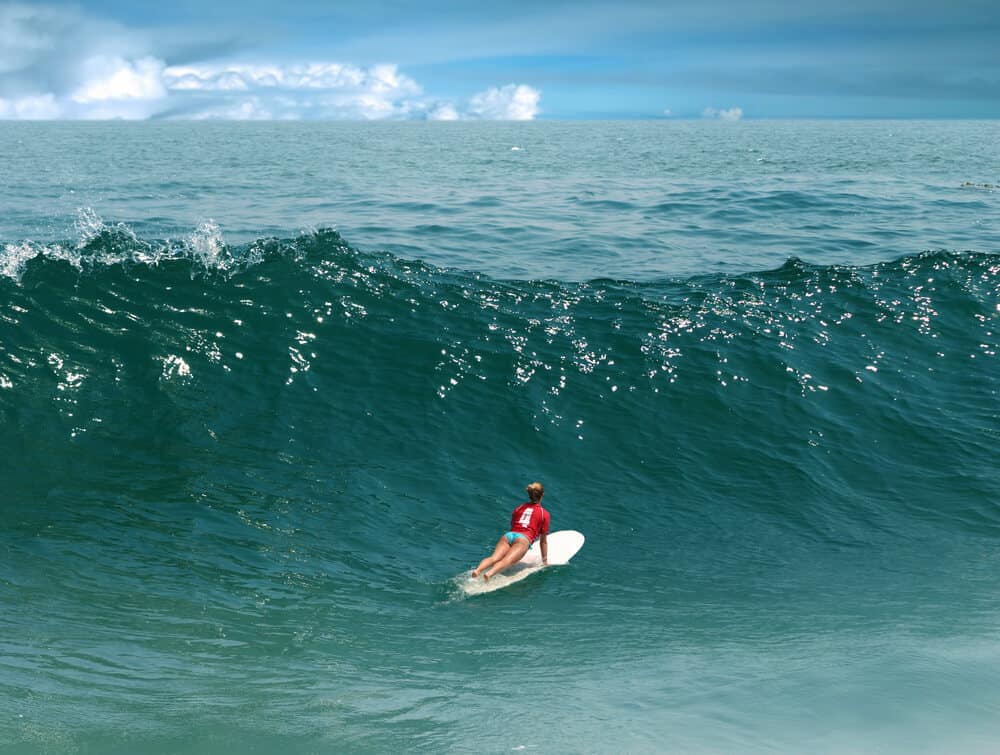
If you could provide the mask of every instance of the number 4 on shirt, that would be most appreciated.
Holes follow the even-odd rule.
[[[521,516],[518,521],[518,525],[526,527],[529,526],[533,509],[531,506],[523,511]]]

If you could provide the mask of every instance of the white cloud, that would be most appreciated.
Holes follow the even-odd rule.
[[[145,53],[149,43],[143,33],[128,30],[117,24],[88,17],[71,8],[11,3],[0,5],[0,99],[0,118],[33,119],[109,117],[145,118],[155,112],[155,107],[138,107],[136,102],[161,100],[165,93],[160,78],[162,62]],[[132,101],[120,107],[115,104],[122,101]]]
[[[0,98],[0,119],[13,120],[48,120],[60,118],[63,112],[51,94],[32,95],[16,98],[11,100]]]
[[[192,102],[191,94],[198,94],[197,107],[177,111],[184,117],[236,118],[284,118],[377,119],[413,117],[428,107],[422,100],[422,89],[413,79],[399,72],[396,65],[384,64],[368,67],[332,62],[316,62],[308,64],[243,64],[171,66],[163,70],[163,81],[172,102],[180,106]]]
[[[84,82],[69,96],[72,101],[81,105],[88,105],[120,100],[154,100],[161,99],[167,94],[163,81],[164,62],[151,57],[146,57],[133,61],[118,57],[114,58],[94,57],[84,62],[82,74]]]
[[[735,107],[720,110],[712,107],[708,107],[702,112],[702,116],[705,118],[729,121],[737,121],[743,118],[743,110],[739,107]]]
[[[455,121],[460,119],[461,115],[453,104],[449,102],[442,102],[434,105],[427,111],[427,120],[446,121]]]
[[[163,71],[163,82],[168,100],[174,109],[163,114],[172,117],[230,119],[331,119],[530,120],[537,114],[541,93],[529,86],[512,84],[488,89],[473,96],[464,110],[453,102],[426,98],[419,84],[390,64],[365,67],[345,63],[318,62],[309,64],[282,65],[240,64],[166,67]]]
[[[421,89],[415,81],[399,73],[395,65],[383,64],[366,68],[349,64],[325,62],[307,64],[287,65],[231,64],[226,65],[172,66],[163,71],[166,87],[177,90],[222,91],[247,91],[252,89],[329,90],[368,92],[398,97],[421,95]]]
[[[508,84],[502,87],[493,87],[472,97],[469,104],[469,113],[472,117],[491,120],[532,120],[539,112],[540,91],[527,85]]]
[[[170,64],[147,35],[61,7],[11,4],[0,6],[0,119],[136,119],[155,118],[226,119],[413,119],[444,120],[477,119],[531,120],[539,111],[540,92],[524,84],[490,88],[471,97],[465,108],[451,101],[425,95],[421,86],[392,63],[366,66],[342,62],[318,61],[309,63],[251,62]]]

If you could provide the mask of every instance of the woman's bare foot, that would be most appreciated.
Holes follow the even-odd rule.
[[[483,575],[484,580],[488,582],[492,576],[490,572],[485,572]]]
[[[481,571],[477,568],[472,571],[472,575],[474,578],[478,578]]]

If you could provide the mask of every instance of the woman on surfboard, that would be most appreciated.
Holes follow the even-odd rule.
[[[517,507],[512,514],[510,530],[499,539],[492,555],[482,560],[478,566],[472,573],[474,577],[483,576],[487,581],[496,574],[501,572],[522,559],[534,541],[540,539],[540,547],[543,564],[547,564],[548,549],[547,538],[550,522],[550,514],[540,505],[545,490],[540,482],[532,482],[526,489],[530,500]]]

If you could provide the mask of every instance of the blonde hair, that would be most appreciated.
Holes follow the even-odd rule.
[[[536,503],[540,501],[544,493],[544,488],[540,482],[533,482],[527,486],[526,490],[532,502]]]

